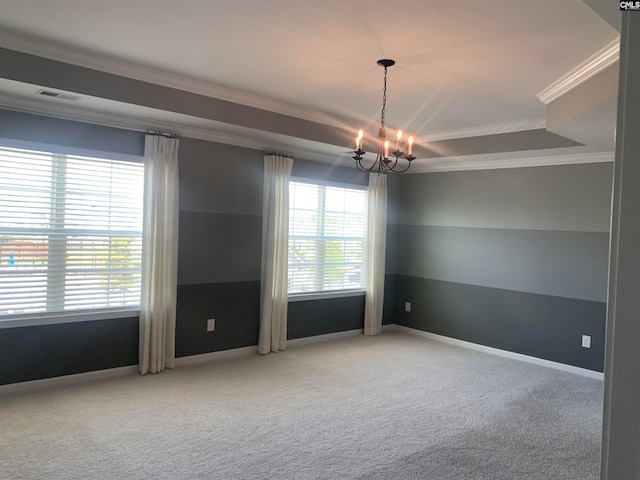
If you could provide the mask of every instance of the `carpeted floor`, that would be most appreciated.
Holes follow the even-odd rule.
[[[603,382],[391,331],[374,338],[362,336],[301,346],[267,356],[249,355],[183,367],[154,376],[130,376],[25,394],[0,396],[0,479],[28,479],[368,479],[448,479],[501,480],[598,479],[599,471]]]

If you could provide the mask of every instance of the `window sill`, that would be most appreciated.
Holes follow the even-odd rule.
[[[347,297],[359,296],[363,296],[366,294],[365,290],[349,290],[347,291],[339,291],[317,292],[312,293],[292,294],[288,295],[288,302],[293,302],[313,300],[329,299]]]
[[[124,318],[139,317],[139,309],[128,309],[124,310],[107,310],[92,312],[65,313],[47,314],[15,317],[4,319],[0,319],[0,329],[45,325],[101,320]]]

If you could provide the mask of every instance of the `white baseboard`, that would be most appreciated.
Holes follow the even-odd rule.
[[[46,388],[68,386],[79,383],[138,373],[138,365],[115,368],[49,378],[4,385],[0,385],[0,394],[20,394]],[[244,347],[177,358],[175,358],[175,367],[212,361],[219,359],[257,353],[257,346]],[[352,330],[302,338],[287,341],[287,346],[294,347],[314,343],[362,335],[363,329]],[[382,331],[394,329],[395,325],[383,325]]]
[[[363,335],[363,329],[355,329],[357,330],[352,330],[314,336],[300,338],[287,341],[287,347],[293,347],[315,343],[351,337],[361,335]]]
[[[0,394],[22,394],[46,388],[71,386],[75,384],[104,379],[134,374],[139,372],[138,365],[128,366],[94,371],[43,379],[10,384],[0,386]]]
[[[604,380],[604,374],[599,372],[551,361],[517,353],[477,344],[420,330],[398,325],[393,325],[393,330],[407,333],[440,342],[475,350],[495,355],[525,362],[551,368],[568,372],[583,376],[600,380]]]
[[[365,331],[362,329],[352,330],[332,333],[295,339],[287,341],[287,347],[292,346],[297,346],[320,342],[345,338],[363,335]],[[395,325],[382,325],[382,331],[392,330]]]
[[[187,365],[211,361],[217,359],[233,357],[241,355],[257,353],[257,346],[245,347],[208,353],[177,358],[175,361],[175,366]],[[315,343],[363,335],[363,329],[356,329],[354,330],[344,331],[295,339],[287,341],[287,348],[300,346]],[[382,331],[393,329],[395,325],[382,325]]]
[[[257,346],[250,346],[246,347],[243,347],[219,351],[176,358],[175,363],[176,367],[193,364],[202,363],[224,358],[228,358],[257,353]]]

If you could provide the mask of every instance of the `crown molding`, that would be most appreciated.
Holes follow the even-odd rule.
[[[354,167],[348,155],[345,155],[341,148],[316,142],[305,142],[300,146],[300,138],[289,141],[283,135],[271,135],[266,139],[260,135],[262,132],[240,127],[234,129],[239,133],[232,133],[221,130],[228,126],[214,122],[208,127],[195,126],[178,122],[146,117],[142,114],[124,114],[60,103],[29,97],[0,93],[0,107],[12,110],[57,118],[137,131],[158,130],[176,133],[185,137],[258,150],[273,150],[286,152],[299,158],[340,166]],[[409,174],[455,171],[511,168],[590,163],[613,162],[614,156],[612,151],[602,153],[583,153],[521,158],[516,157],[502,158],[493,158],[488,154],[459,157],[429,158],[415,159]]]
[[[37,37],[8,30],[0,30],[0,47],[103,72],[150,83],[243,105],[332,126],[345,127],[339,120],[327,114],[308,108],[256,95],[163,71],[106,56],[88,52],[77,48],[43,40]]]
[[[112,127],[139,131],[156,130],[172,132],[190,138],[237,146],[261,151],[270,149],[285,152],[299,158],[340,166],[353,167],[349,157],[335,152],[339,149],[329,145],[317,144],[317,148],[295,145],[283,139],[278,140],[274,135],[268,140],[250,135],[250,129],[243,129],[241,134],[217,131],[212,128],[196,127],[169,121],[147,118],[141,115],[128,115],[48,102],[36,99],[0,93],[0,107],[11,110]],[[432,173],[439,172],[494,169],[613,162],[614,152],[602,152],[600,153],[586,153],[520,158],[516,157],[492,159],[487,153],[479,156],[452,157],[432,159],[424,158],[415,160],[408,174]]]
[[[239,134],[216,130],[213,124],[211,128],[197,127],[178,122],[161,120],[138,115],[116,113],[72,105],[60,104],[38,99],[8,94],[0,93],[0,107],[16,111],[105,126],[144,132],[150,130],[157,130],[175,133],[185,137],[258,150],[274,150],[286,152],[299,158],[331,164],[344,164],[334,150],[334,146],[313,142],[318,148],[295,145],[276,135],[269,135],[269,139],[260,138],[258,130],[252,137],[253,129],[238,127]]]
[[[546,105],[565,94],[574,88],[618,61],[619,56],[620,40],[617,38],[559,79],[543,90],[536,96]]]
[[[614,161],[614,152],[598,152],[596,153],[585,153],[535,157],[494,159],[479,159],[475,158],[467,159],[460,157],[433,160],[425,159],[414,161],[410,173],[414,174],[456,171],[497,169],[530,167],[595,163],[608,163]]]
[[[526,120],[499,123],[472,127],[446,131],[436,132],[421,137],[415,140],[415,144],[444,140],[461,138],[482,136],[496,134],[508,133],[545,128],[546,124],[546,118],[538,118]]]

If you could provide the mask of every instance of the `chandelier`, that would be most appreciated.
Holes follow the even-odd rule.
[[[381,125],[378,132],[378,145],[377,154],[374,162],[368,166],[363,161],[363,156],[366,152],[362,150],[364,131],[359,129],[356,139],[356,147],[354,159],[358,170],[365,172],[377,172],[381,174],[386,174],[387,172],[402,173],[409,169],[412,161],[416,158],[412,154],[414,140],[412,136],[409,137],[407,143],[407,153],[402,151],[403,146],[401,142],[403,135],[402,131],[398,130],[396,136],[395,151],[390,152],[395,159],[390,159],[389,154],[390,142],[386,138],[385,116],[387,92],[387,69],[395,64],[395,60],[385,59],[377,60],[377,64],[384,67],[384,81],[381,116]],[[403,158],[408,161],[408,165],[401,170],[398,166],[398,159]]]

